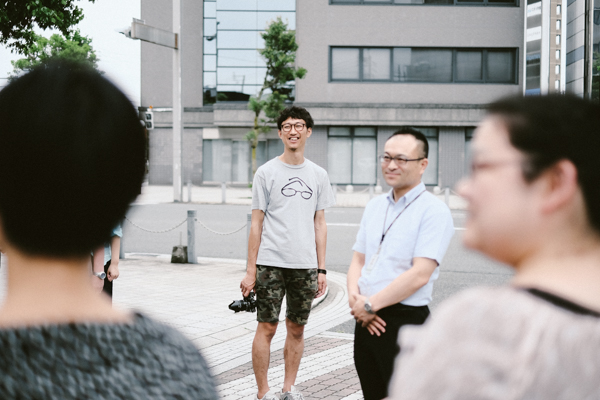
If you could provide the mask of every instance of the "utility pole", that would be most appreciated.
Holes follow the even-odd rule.
[[[131,27],[120,32],[126,36],[133,39],[137,39],[151,43],[172,48],[173,50],[173,74],[172,78],[173,88],[172,92],[173,100],[172,116],[173,122],[173,198],[175,202],[183,202],[183,180],[182,176],[183,172],[182,141],[183,134],[182,123],[181,86],[181,37],[180,33],[181,27],[181,0],[172,0],[173,25],[172,32],[153,27],[145,24],[145,21],[134,18]]]
[[[176,39],[176,46],[173,52],[173,88],[172,92],[173,100],[173,109],[172,113],[173,125],[173,196],[174,202],[183,202],[183,194],[182,177],[183,171],[182,140],[183,136],[182,121],[181,90],[181,53],[180,49],[181,9],[180,0],[172,0],[173,14],[173,29]]]

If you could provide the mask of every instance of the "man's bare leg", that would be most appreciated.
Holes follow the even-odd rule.
[[[283,388],[283,392],[290,391],[292,386],[295,382],[304,348],[304,325],[300,325],[293,322],[286,318],[286,324],[287,332],[286,341],[284,347],[285,374]]]
[[[258,322],[258,324],[252,348],[252,361],[254,373],[258,388],[258,399],[260,399],[269,391],[269,387],[267,378],[267,374],[270,361],[270,345],[277,328],[277,323],[262,322]]]

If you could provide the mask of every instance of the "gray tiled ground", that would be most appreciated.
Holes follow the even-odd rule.
[[[171,264],[168,257],[160,256],[155,257],[129,254],[120,264],[121,275],[114,285],[114,305],[123,309],[136,310],[179,329],[198,346],[217,380],[218,388],[223,399],[255,399],[256,386],[251,367],[251,346],[256,325],[256,313],[234,313],[227,308],[232,300],[240,298],[239,283],[245,272],[245,263],[233,260],[200,259],[200,264]],[[349,400],[362,398],[353,364],[352,353],[352,335],[328,332],[332,328],[351,319],[348,309],[344,274],[330,272],[327,277],[331,288],[326,299],[314,308],[305,331],[306,344],[305,352],[297,379],[298,387],[306,391],[306,398],[343,399]],[[283,363],[282,350],[285,338],[285,324],[281,324],[272,342],[272,362],[269,371],[269,381],[273,388],[281,388],[283,381]],[[0,270],[0,299],[4,297],[6,278],[6,268],[4,264]]]

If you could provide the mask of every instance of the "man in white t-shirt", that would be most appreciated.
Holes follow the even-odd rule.
[[[300,107],[290,107],[283,110],[277,121],[280,137],[284,145],[284,153],[266,163],[257,170],[253,183],[252,218],[248,249],[247,273],[240,286],[245,297],[254,289],[257,297],[257,315],[258,325],[252,349],[253,367],[258,388],[257,398],[265,400],[279,400],[280,396],[269,388],[267,374],[270,358],[270,345],[277,328],[283,296],[286,295],[286,323],[287,335],[284,348],[285,374],[281,399],[303,399],[302,394],[293,387],[304,348],[304,328],[309,316],[313,298],[323,296],[327,285],[326,280],[325,257],[327,233],[324,210],[334,204],[334,197],[326,170],[303,157],[307,138],[312,134],[313,121],[308,111]]]

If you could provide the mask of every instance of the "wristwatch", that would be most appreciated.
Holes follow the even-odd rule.
[[[368,298],[365,298],[364,307],[365,311],[368,313],[373,315],[375,314],[377,314],[373,311],[372,306]]]
[[[93,272],[94,275],[100,279],[103,280],[106,278],[106,273],[104,272]]]

